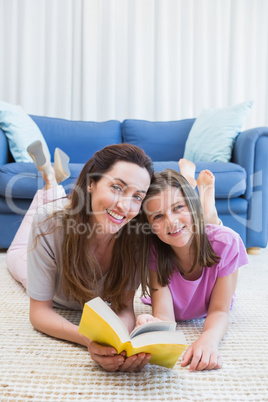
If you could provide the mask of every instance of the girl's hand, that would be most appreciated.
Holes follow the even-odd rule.
[[[196,371],[217,369],[221,368],[221,358],[218,349],[218,344],[212,340],[207,337],[206,334],[202,334],[186,351],[184,355],[183,360],[181,364],[182,367],[187,366],[191,362],[189,369],[191,371],[198,370]]]
[[[150,314],[142,314],[138,316],[136,322],[136,327],[140,326],[141,325],[149,322],[160,321],[162,321],[159,318],[155,317]]]

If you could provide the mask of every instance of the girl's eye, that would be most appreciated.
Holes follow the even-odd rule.
[[[183,208],[185,206],[183,205],[178,205],[174,207],[174,210],[177,211]]]
[[[153,218],[153,220],[161,219],[160,218],[164,215],[161,214],[157,214],[159,215],[155,215]]]

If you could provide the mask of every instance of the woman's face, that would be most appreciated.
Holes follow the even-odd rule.
[[[191,214],[180,189],[173,187],[168,187],[168,188],[146,201],[144,207],[145,213],[154,233],[165,243],[170,245],[173,249],[190,246],[191,241],[193,234],[192,228],[193,222]]]
[[[111,170],[103,175],[103,177],[97,182],[92,181],[88,189],[91,194],[91,205],[93,213],[90,220],[91,224],[95,226],[96,233],[101,234],[113,234],[118,232],[120,228],[126,224],[131,220],[139,213],[142,203],[150,184],[150,177],[148,171],[144,168],[139,167],[137,164],[122,161],[115,163]]]

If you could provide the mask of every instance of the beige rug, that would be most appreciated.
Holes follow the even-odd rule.
[[[259,256],[250,256],[250,264],[240,270],[236,303],[231,313],[229,330],[221,344],[223,366],[221,370],[190,373],[188,368],[181,368],[179,361],[173,370],[148,365],[141,373],[108,373],[99,368],[90,358],[85,348],[66,342],[53,339],[34,330],[29,322],[28,315],[28,299],[22,287],[16,283],[7,271],[4,253],[0,253],[0,300],[1,304],[0,323],[0,401],[7,401],[149,401],[171,401],[175,400],[190,401],[268,401],[268,248]],[[184,331],[189,344],[195,340],[201,332],[203,319],[179,324]],[[65,317],[78,324],[81,314],[73,312],[63,312]],[[135,305],[137,313],[149,310],[136,297]]]

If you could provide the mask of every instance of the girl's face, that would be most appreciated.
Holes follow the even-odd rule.
[[[163,242],[170,245],[173,249],[190,246],[193,234],[192,229],[193,222],[191,214],[180,189],[173,187],[168,187],[168,188],[155,196],[151,198],[149,198],[144,207],[147,217],[153,231],[159,238]]]
[[[115,163],[111,170],[108,172],[97,182],[92,181],[88,189],[91,194],[91,205],[93,214],[90,221],[92,225],[95,225],[96,234],[113,234],[118,232],[120,228],[126,224],[131,220],[139,213],[142,203],[150,184],[150,177],[148,171],[144,168],[139,167],[137,164],[122,161]]]

